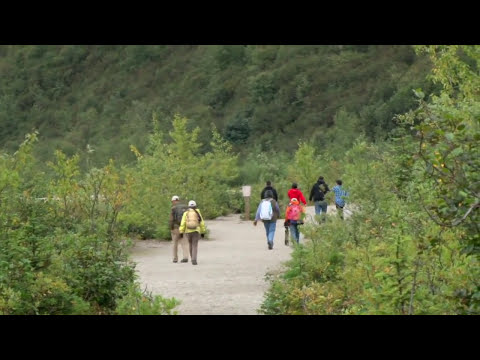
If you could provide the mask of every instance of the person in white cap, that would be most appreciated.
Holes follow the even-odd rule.
[[[187,209],[186,205],[180,202],[180,196],[174,195],[171,200],[172,204],[170,216],[169,221],[169,227],[170,227],[173,246],[173,262],[176,263],[178,262],[178,244],[180,244],[182,248],[183,258],[180,262],[184,263],[188,262],[188,245],[186,239],[180,236],[179,228],[182,220],[183,214]]]
[[[204,238],[203,237],[206,232],[206,227],[202,216],[194,200],[190,200],[188,204],[188,209],[183,215],[181,222],[180,229],[179,227],[180,236],[181,238],[185,234],[188,240],[191,259],[193,265],[197,265],[197,258],[198,242],[200,237]]]

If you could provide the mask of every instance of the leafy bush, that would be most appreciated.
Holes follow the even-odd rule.
[[[263,314],[464,314],[479,313],[474,300],[478,287],[477,279],[479,272],[478,259],[465,253],[462,245],[469,233],[453,228],[443,229],[430,219],[423,209],[418,194],[425,195],[429,185],[414,176],[399,182],[403,167],[407,165],[399,150],[409,148],[413,145],[408,137],[402,137],[404,143],[378,147],[359,140],[345,157],[343,169],[345,184],[350,192],[349,203],[355,204],[353,216],[344,221],[331,216],[325,224],[312,223],[302,226],[301,231],[308,240],[305,244],[296,247],[284,273],[271,280],[271,285],[259,310]],[[422,169],[418,165],[414,165],[409,174]]]
[[[269,72],[265,72],[257,75],[249,80],[249,93],[254,103],[268,103],[273,100],[277,89],[274,83],[274,74]]]
[[[130,183],[128,178],[124,178],[111,162],[102,169],[92,168],[84,176],[79,170],[79,156],[69,157],[59,150],[56,154],[56,161],[49,164],[51,170],[50,181],[46,181],[34,171],[33,145],[37,138],[35,133],[29,135],[14,155],[2,154],[0,161],[0,220],[3,225],[0,231],[0,314],[110,314],[114,312],[118,301],[126,296],[131,289],[138,288],[133,264],[129,259],[130,242],[121,239],[117,221],[119,214],[129,199]],[[174,300],[166,304],[171,308]]]
[[[175,315],[179,312],[172,310],[181,303],[174,298],[164,298],[161,296],[155,296],[146,291],[142,292],[136,287],[131,287],[126,295],[120,300],[118,302],[115,312],[118,315]]]
[[[129,172],[133,182],[132,201],[126,206],[125,213],[120,216],[120,220],[127,229],[140,229],[144,232],[154,230],[153,236],[161,238],[170,238],[170,232],[168,228],[168,221],[171,205],[170,200],[173,195],[178,195],[185,203],[191,200],[195,200],[204,217],[211,218],[226,214],[232,210],[231,205],[238,209],[238,200],[233,200],[228,192],[238,176],[237,155],[233,154],[231,145],[223,139],[215,128],[212,129],[211,150],[203,155],[197,150],[203,145],[197,141],[200,128],[188,129],[187,119],[175,114],[172,124],[172,129],[169,133],[172,142],[165,142],[163,133],[158,130],[158,123],[154,114],[155,131],[151,135],[146,154],[142,154],[132,145],[132,149],[138,160],[135,170]]]

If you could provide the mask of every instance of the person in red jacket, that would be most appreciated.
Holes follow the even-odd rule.
[[[303,194],[300,189],[296,188],[298,187],[297,183],[293,183],[292,186],[292,187],[288,192],[288,196],[290,200],[293,198],[295,198],[305,205],[306,205],[306,200]]]

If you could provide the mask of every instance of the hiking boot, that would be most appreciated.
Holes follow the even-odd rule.
[[[188,261],[188,259],[182,259],[181,262],[183,263],[187,263]]]
[[[273,244],[268,243],[270,244],[268,244],[268,249],[271,250],[273,249]]]
[[[197,261],[193,260],[192,261],[192,265],[197,265]]]
[[[177,263],[179,261],[175,259],[174,258],[173,263]]]

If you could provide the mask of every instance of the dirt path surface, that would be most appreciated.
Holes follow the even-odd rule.
[[[260,221],[255,228],[252,221],[242,221],[238,214],[205,221],[211,235],[208,240],[201,239],[199,243],[197,259],[199,265],[195,266],[190,263],[172,263],[172,242],[149,240],[138,241],[132,251],[133,260],[136,262],[142,288],[165,297],[174,297],[183,302],[175,309],[182,315],[194,314],[201,315],[256,315],[269,284],[265,280],[265,273],[280,271],[283,262],[290,259],[291,247],[284,245],[284,233],[283,220],[277,222],[273,250],[268,250],[264,225]],[[307,214],[314,214],[313,207],[307,207]],[[329,207],[328,212],[335,212],[334,207]],[[179,259],[183,258],[179,245]]]

